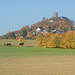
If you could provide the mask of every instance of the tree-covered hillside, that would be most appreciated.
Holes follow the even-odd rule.
[[[46,32],[49,33],[47,32],[52,32],[52,30],[57,30],[59,34],[61,32],[59,31],[66,32],[71,30],[75,30],[74,29],[73,21],[70,20],[66,17],[52,17],[49,19],[45,19],[47,18],[43,17],[42,21],[40,21],[32,25],[31,25],[30,29],[28,25],[27,25],[23,27],[19,30],[11,32],[10,30],[6,35],[1,36],[0,38],[12,39],[12,38],[16,39],[14,38],[18,38],[18,36],[22,36],[27,39],[35,39],[36,37],[36,29],[39,28],[40,28],[40,32],[42,33]],[[57,33],[57,32],[56,31],[56,33]],[[38,32],[38,34],[39,34],[39,33]]]

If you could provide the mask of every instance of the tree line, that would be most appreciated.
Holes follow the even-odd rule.
[[[75,31],[67,31],[69,32],[65,32],[61,34],[60,35],[56,33],[57,34],[48,33],[44,35],[43,34],[39,34],[36,39],[36,42],[38,46],[46,48],[70,48],[75,49]]]

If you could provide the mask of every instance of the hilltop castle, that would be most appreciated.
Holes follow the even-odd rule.
[[[53,15],[54,18],[58,18],[58,12],[54,12]]]

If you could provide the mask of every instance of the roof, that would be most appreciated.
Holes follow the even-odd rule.
[[[42,30],[39,28],[35,29],[38,30]]]

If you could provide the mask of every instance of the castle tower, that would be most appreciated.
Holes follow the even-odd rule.
[[[57,18],[58,16],[58,12],[54,12],[53,15],[53,17]]]

